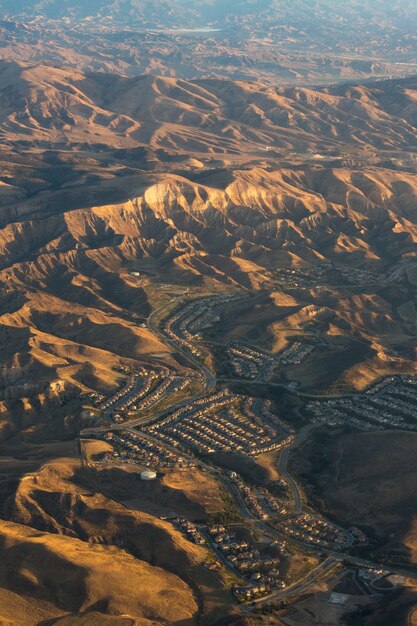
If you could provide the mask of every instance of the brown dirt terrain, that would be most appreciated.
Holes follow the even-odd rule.
[[[20,542],[20,535],[39,538],[40,563],[44,562],[43,550],[57,553],[62,562],[62,576],[68,567],[68,576],[72,569],[82,568],[85,573],[86,601],[75,585],[82,585],[79,574],[67,580],[68,599],[58,595],[46,596],[47,602],[58,610],[65,609],[73,614],[82,613],[88,609],[117,616],[128,615],[169,622],[181,619],[186,624],[193,624],[197,613],[206,621],[229,612],[231,597],[226,593],[221,577],[208,572],[203,565],[207,555],[206,550],[189,542],[168,523],[146,513],[129,509],[101,493],[107,491],[99,472],[84,469],[73,459],[59,459],[22,479],[15,495],[10,497],[7,509],[8,522],[4,526],[8,533],[17,528]],[[152,582],[153,575],[160,579],[160,584],[172,589],[177,599],[173,604],[166,595],[167,604],[161,603],[157,596],[164,590]],[[146,573],[149,567],[149,594],[139,580],[131,585],[141,568]],[[11,570],[4,576],[12,582],[10,590],[24,590],[25,581],[18,587]],[[100,596],[100,579],[95,582],[95,568],[107,578],[108,586],[104,585]],[[42,564],[39,571],[27,573],[27,580],[37,581],[42,572]],[[34,585],[33,595],[43,600],[46,592]],[[26,563],[27,548],[19,551],[16,547],[17,556]],[[53,562],[45,571],[58,580]],[[137,588],[142,589],[147,597],[145,608],[141,606],[142,593],[137,593]],[[53,589],[52,582],[48,579],[41,582],[49,590]],[[121,566],[109,574],[114,559]],[[24,566],[19,559],[14,567],[19,572]],[[154,604],[162,613],[150,611]],[[117,491],[117,481],[110,486]],[[68,550],[68,563],[63,557]],[[177,611],[176,601],[183,606]],[[71,557],[73,553],[79,557],[80,561]],[[74,599],[79,596],[79,605]],[[152,586],[156,595],[152,596]]]
[[[111,615],[123,615],[132,619],[142,619],[144,624],[155,624],[178,620],[185,625],[195,623],[193,618],[197,611],[197,605],[189,588],[179,578],[133,557],[122,550],[89,545],[83,542],[60,535],[53,535],[34,531],[24,526],[2,522],[0,531],[5,557],[0,575],[2,590],[9,590],[9,594],[3,592],[9,602],[13,598],[13,604],[17,601],[22,624],[39,624],[39,614],[54,618],[62,616],[87,613],[92,610],[100,613],[104,611],[108,614],[107,621],[112,624]],[[8,611],[12,619],[16,619],[16,607]],[[2,602],[0,612],[6,610]],[[34,610],[33,614],[29,609],[30,605]],[[116,616],[115,623],[119,622]]]
[[[417,563],[416,520],[415,496],[417,471],[416,458],[417,436],[413,433],[391,431],[371,433],[337,433],[321,429],[312,434],[311,440],[298,450],[293,460],[293,468],[304,486],[309,498],[326,513],[346,526],[355,525],[363,529],[368,533],[377,555],[384,555],[394,562]]]
[[[281,332],[299,333],[312,324],[336,343],[343,335],[363,342],[366,352],[313,355],[299,376],[315,385],[331,374],[358,387],[387,371],[415,372],[417,343],[414,317],[417,177],[414,156],[409,150],[416,140],[417,86],[416,78],[326,89],[276,88],[262,83],[211,79],[189,81],[168,77],[130,77],[24,63],[0,63],[0,133],[2,176],[0,197],[0,431],[2,515],[1,585],[4,621],[25,620],[32,600],[34,624],[56,619],[69,623],[132,622],[210,624],[234,612],[222,578],[202,566],[206,554],[156,516],[161,509],[176,508],[204,517],[221,504],[218,488],[203,475],[171,473],[155,484],[155,493],[119,468],[97,470],[80,466],[73,435],[81,405],[80,392],[97,391],[110,394],[122,380],[121,368],[163,362],[182,371],[185,365],[145,324],[158,298],[159,283],[213,290],[237,288],[260,292],[264,301],[223,315],[225,337],[245,338],[275,352],[284,345]],[[416,562],[414,434],[342,434],[306,449],[298,471],[310,481],[311,496],[340,521],[369,528],[378,549]],[[354,277],[362,268],[378,273],[380,279],[339,286],[287,287],[273,277],[280,268],[305,268],[328,262],[348,267]],[[150,278],[131,276],[129,268],[141,263],[155,269]],[[67,582],[60,596],[51,572],[54,567]],[[251,473],[252,461],[221,458]],[[170,604],[158,598],[169,588],[178,593]],[[118,574],[112,586],[108,575],[112,561]],[[131,495],[138,511],[122,505]],[[268,478],[268,464],[256,470]]]
[[[221,495],[219,484],[202,472],[198,470],[187,470],[168,473],[164,476],[162,481],[163,485],[173,490],[178,490],[184,492],[187,497],[193,502],[203,507],[206,514],[211,514],[221,512],[224,510],[225,503]]]
[[[109,465],[95,472],[95,477],[101,484],[103,489],[114,498],[124,503],[130,508],[146,512],[159,516],[174,512],[179,515],[192,519],[204,519],[211,514],[222,512],[226,506],[219,484],[204,472],[197,468],[183,469],[172,469],[159,475],[157,480],[149,483],[140,480],[140,468],[128,467],[113,467]],[[106,452],[112,450],[112,446],[103,442],[91,440],[84,440],[82,444],[84,456],[89,461]]]

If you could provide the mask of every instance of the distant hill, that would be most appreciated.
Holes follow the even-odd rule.
[[[167,77],[145,76],[130,78],[117,75],[84,72],[38,65],[0,62],[0,140],[11,142],[28,140],[62,146],[81,142],[87,145],[104,144],[120,148],[130,148],[144,146],[187,154],[260,155],[262,151],[295,149],[301,152],[307,150],[340,152],[347,143],[359,149],[374,150],[406,149],[415,143],[417,123],[417,78],[318,89],[273,87],[261,83],[212,79],[189,81]]]
[[[138,22],[144,19],[163,26],[171,26],[177,23],[185,27],[198,21],[202,24],[208,19],[218,23],[234,20],[239,22],[248,18],[256,18],[261,28],[263,20],[287,21],[289,25],[305,24],[307,28],[314,28],[321,24],[330,24],[342,20],[352,20],[383,21],[385,28],[394,27],[401,24],[409,26],[411,21],[417,18],[417,8],[415,2],[408,0],[379,1],[365,0],[365,2],[350,0],[343,2],[331,0],[318,0],[314,2],[303,0],[288,1],[284,0],[238,0],[179,0],[91,0],[87,2],[80,0],[1,0],[0,9],[9,16],[45,16],[49,18],[59,18],[66,16],[78,18],[111,16],[122,21],[134,19]]]
[[[78,69],[128,75],[153,74],[189,79],[213,77],[240,80],[265,80],[271,83],[314,85],[350,80],[362,81],[370,78],[403,77],[417,72],[416,50],[417,42],[417,4],[410,0],[372,1],[295,0],[291,2],[279,0],[93,0],[86,2],[79,0],[0,0],[0,59],[43,63],[56,66],[69,65]]]

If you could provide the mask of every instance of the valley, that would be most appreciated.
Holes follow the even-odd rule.
[[[236,410],[229,411],[229,423],[224,420],[220,408],[240,401],[226,390],[212,394],[211,385],[222,383],[220,378],[216,380],[203,363],[208,353],[201,343],[194,343],[200,332],[221,318],[214,307],[226,307],[245,298],[237,292],[183,301],[183,297],[176,299],[183,304],[179,310],[170,303],[168,320],[158,311],[161,326],[156,326],[152,314],[152,329],[186,355],[193,369],[197,366],[207,389],[194,400],[190,398],[183,408],[167,409],[158,416],[133,421],[109,431],[101,424],[107,413],[95,416],[96,425],[81,432],[83,446],[96,437],[107,442],[114,451],[88,458],[88,465],[136,467],[136,471],[154,471],[153,478],[160,472],[169,474],[172,468],[198,468],[227,489],[233,508],[212,518],[223,521],[209,526],[169,514],[168,519],[180,527],[191,542],[208,547],[216,560],[210,568],[217,569],[224,567],[247,584],[234,586],[233,592],[239,602],[251,602],[256,613],[260,599],[270,605],[308,590],[342,564],[359,566],[377,580],[390,574],[402,575],[411,580],[417,580],[417,571],[401,562],[375,561],[356,555],[357,549],[352,552],[353,546],[370,545],[367,536],[355,526],[346,531],[305,508],[303,493],[287,468],[289,448],[305,445],[309,433],[318,427],[313,424],[303,427],[295,440],[294,429],[271,412],[272,402],[258,404],[260,412],[255,415],[247,402],[241,417]],[[227,452],[236,458],[236,467],[240,456],[262,457],[266,452],[281,450],[278,467],[281,479],[267,487],[251,486],[235,471],[216,467],[217,454]],[[316,568],[306,572],[301,579],[287,579],[290,570],[286,562],[298,547],[313,555],[315,551],[328,556],[322,563],[316,561]],[[246,541],[239,540],[235,530],[246,527],[246,532],[264,535],[264,542],[279,547],[280,559],[266,559]],[[284,439],[272,443],[263,440],[264,450],[255,447],[263,427],[271,434],[284,433]],[[375,397],[390,387],[388,380],[384,379],[371,390]],[[256,429],[256,436],[247,437],[251,427],[249,422],[242,431],[244,416],[251,416]],[[361,428],[372,431],[373,427],[366,421]],[[126,421],[119,412],[115,422]],[[165,424],[173,424],[172,430],[164,431]],[[251,450],[245,449],[245,441],[250,441]],[[281,497],[272,494],[277,487]],[[398,427],[397,422],[384,427]],[[312,476],[319,475],[315,469]]]
[[[415,622],[417,602],[415,479],[416,382],[417,100],[413,4],[347,3],[336,17],[326,1],[315,14],[308,3],[246,3],[234,14],[229,3],[203,2],[192,10],[188,1],[154,3],[73,3],[39,2],[34,13],[29,2],[0,2],[4,19],[0,24],[0,622],[11,625],[236,626],[323,624],[330,626],[409,626]],[[359,26],[351,35],[340,37],[341,27],[354,18]],[[369,52],[369,27],[375,37]]]

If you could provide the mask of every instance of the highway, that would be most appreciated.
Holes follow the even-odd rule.
[[[278,466],[278,470],[280,475],[285,481],[290,491],[293,505],[292,515],[298,515],[302,512],[303,504],[302,499],[302,495],[299,486],[288,471],[287,468],[290,453],[294,446],[289,446],[282,450],[279,457]]]

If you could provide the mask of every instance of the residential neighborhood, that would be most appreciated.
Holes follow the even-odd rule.
[[[264,417],[263,410],[254,399],[246,400],[226,390],[222,390],[204,398],[197,400],[158,420],[143,430],[156,438],[168,436],[180,446],[205,454],[230,451],[253,456],[279,449],[288,444],[291,438],[290,429],[282,424],[271,426]]]
[[[382,430],[393,427],[411,431],[417,431],[416,409],[417,405],[417,379],[407,376],[391,376],[380,381],[369,388],[366,392],[355,394],[348,398],[336,399],[327,399],[310,401],[307,405],[307,410],[314,423],[341,424],[349,424],[361,430],[371,431]]]

